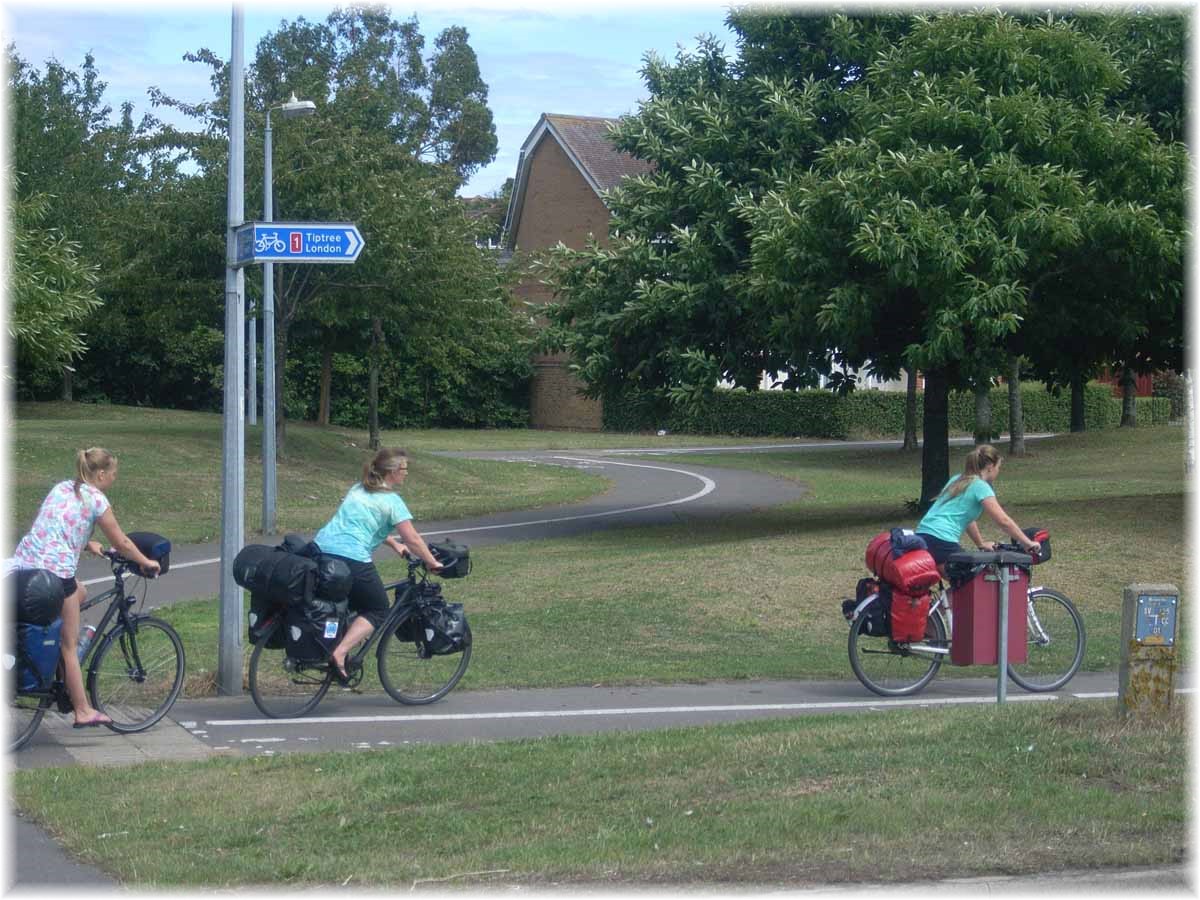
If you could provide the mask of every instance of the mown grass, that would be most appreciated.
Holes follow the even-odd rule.
[[[56,482],[73,476],[77,449],[102,445],[115,453],[121,462],[120,477],[109,496],[120,521],[127,530],[153,530],[179,543],[210,541],[220,536],[222,475],[221,416],[214,414],[67,403],[18,404],[12,428],[10,534],[15,543],[30,525],[48,489]],[[565,468],[433,456],[428,449],[459,449],[472,446],[468,438],[474,434],[485,447],[501,433],[385,432],[384,445],[410,448],[412,473],[403,495],[418,519],[447,519],[571,502],[603,492],[609,483],[599,476]],[[292,423],[287,430],[287,459],[277,465],[277,531],[314,531],[326,522],[369,456],[365,432]],[[245,482],[247,534],[260,530],[262,502],[261,426],[247,428]],[[449,444],[428,435],[446,434]]]
[[[946,877],[1181,863],[1184,854],[1186,729],[1180,709],[1164,720],[1124,722],[1110,703],[1076,702],[794,718],[652,732],[391,749],[375,752],[225,759],[96,771],[83,767],[15,772],[12,791],[19,808],[47,827],[73,854],[138,888],[274,886],[400,888],[447,885],[493,889],[564,884],[604,887],[741,884],[795,887],[830,882],[908,883]]]
[[[871,536],[892,526],[914,522],[902,502],[919,491],[916,456],[887,452],[835,452],[682,456],[670,465],[707,464],[753,468],[804,483],[809,491],[798,502],[699,526],[685,517],[671,526],[606,530],[579,537],[487,547],[476,551],[471,577],[445,584],[447,596],[464,603],[475,637],[475,653],[462,689],[774,678],[848,678],[847,629],[839,604],[865,573],[862,555]],[[1122,588],[1133,582],[1169,582],[1185,588],[1184,495],[1181,429],[1167,427],[1071,436],[1036,442],[1029,457],[1006,461],[997,487],[1001,501],[1021,524],[1049,526],[1054,558],[1034,571],[1035,581],[1061,589],[1077,602],[1089,634],[1084,670],[1113,670],[1118,666]],[[195,691],[211,688],[217,642],[216,601],[200,601],[163,611],[189,639],[188,658]],[[994,676],[992,668],[946,666],[938,677]],[[383,564],[384,578],[403,577],[401,562]],[[1185,628],[1177,647],[1186,662],[1190,642]]]

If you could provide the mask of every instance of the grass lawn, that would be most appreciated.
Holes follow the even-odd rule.
[[[83,767],[15,772],[12,791],[18,807],[44,824],[73,853],[136,888],[251,886],[404,889],[419,886],[499,889],[573,884],[604,888],[729,884],[795,887],[824,882],[908,882],[946,877],[1181,863],[1184,855],[1186,728],[1181,714],[1150,723],[1125,723],[1109,702],[1068,702],[987,708],[815,716],[653,732],[390,749],[373,752],[245,758],[96,770]]]
[[[446,584],[446,595],[465,604],[475,638],[475,655],[461,686],[466,689],[766,678],[850,678],[840,601],[864,574],[863,553],[870,537],[890,526],[913,523],[902,502],[918,493],[917,457],[894,451],[825,452],[680,457],[677,463],[752,467],[805,483],[810,491],[795,503],[698,527],[684,519],[672,526],[604,531],[578,537],[489,547],[476,553],[471,577]],[[1062,590],[1076,601],[1089,635],[1084,670],[1114,670],[1118,665],[1122,588],[1133,582],[1167,582],[1185,587],[1183,429],[1162,427],[1070,436],[1035,442],[1028,458],[1008,460],[996,486],[1003,506],[1023,525],[1047,525],[1052,532],[1053,560],[1034,570],[1034,580]],[[163,610],[188,639],[189,691],[211,691],[217,641],[216,602],[210,599]],[[945,666],[937,677],[994,676],[992,668]],[[383,565],[384,579],[403,577],[401,562]],[[1188,659],[1190,640],[1185,629],[1178,644],[1182,659]]]
[[[217,414],[66,403],[17,404],[11,461],[15,474],[9,521],[13,544],[28,528],[50,486],[73,475],[76,450],[97,445],[113,450],[121,462],[121,474],[110,496],[119,519],[126,530],[152,530],[181,543],[216,540],[221,518],[221,417]],[[476,435],[482,449],[491,447],[488,436],[507,432],[386,432],[382,437],[384,445],[410,448],[412,474],[405,488],[405,499],[419,520],[455,518],[571,502],[603,492],[609,483],[601,477],[567,468],[448,458],[431,455],[429,449],[472,449],[468,436]],[[315,531],[327,521],[369,457],[366,432],[293,423],[288,425],[286,461],[277,464],[277,526],[279,531]],[[247,428],[245,484],[247,535],[260,529],[262,502],[261,426]],[[446,434],[448,443],[427,436]]]

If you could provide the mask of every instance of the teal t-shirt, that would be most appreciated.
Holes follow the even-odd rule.
[[[370,562],[374,551],[400,522],[411,520],[412,516],[403,500],[392,491],[368,492],[359,483],[349,491],[333,517],[315,536],[315,541],[321,551],[361,562]]]
[[[915,531],[924,534],[928,534],[946,541],[957,543],[965,528],[979,517],[982,512],[982,502],[988,498],[996,496],[994,490],[984,479],[977,477],[957,497],[950,497],[946,490],[962,475],[956,475],[948,481],[939,497],[918,524]]]

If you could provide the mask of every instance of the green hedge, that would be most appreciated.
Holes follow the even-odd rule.
[[[901,436],[904,429],[905,393],[862,389],[841,397],[824,390],[780,391],[718,390],[701,410],[671,409],[667,403],[643,397],[619,397],[604,402],[604,428],[609,431],[636,432],[664,429],[677,433],[846,439],[859,436]],[[1036,383],[1021,386],[1025,429],[1028,433],[1069,431],[1070,424],[1070,391],[1053,395]],[[1120,424],[1121,404],[1108,385],[1090,384],[1084,388],[1085,424],[1088,431],[1112,428]],[[975,399],[970,392],[951,392],[949,408],[950,431],[969,434],[974,431]],[[1170,420],[1170,401],[1164,398],[1137,398],[1138,425],[1161,424]],[[1008,432],[1008,388],[1000,387],[991,391],[993,431],[997,434]],[[918,396],[917,429],[922,426],[922,404]]]

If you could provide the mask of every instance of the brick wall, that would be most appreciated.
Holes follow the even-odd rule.
[[[608,244],[608,210],[555,139],[547,135],[535,148],[530,156],[528,180],[515,241],[516,250],[529,252],[553,246],[560,241],[572,248],[583,248],[590,234],[603,244]],[[599,431],[602,426],[602,407],[599,401],[587,399],[579,394],[581,383],[568,368],[569,361],[562,355],[535,357],[531,394],[531,425],[536,428],[555,428]],[[552,298],[549,289],[531,278],[517,286],[514,293],[528,302],[545,302]]]

